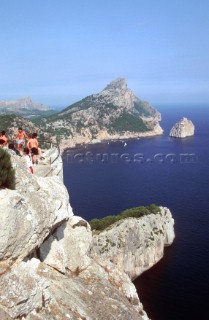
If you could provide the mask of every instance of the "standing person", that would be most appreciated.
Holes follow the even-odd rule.
[[[45,158],[44,159],[42,151],[39,145],[39,142],[38,144],[38,155],[40,156],[40,160],[44,160]],[[34,133],[34,136],[37,140],[38,142],[37,136],[39,135],[36,133]]]
[[[18,128],[18,132],[17,135],[12,139],[14,140],[18,138],[18,144],[17,149],[19,152],[22,146],[23,146],[25,142],[25,138],[27,138],[27,137],[26,133],[21,129],[23,128]]]
[[[0,140],[4,140],[3,147],[6,147],[8,143],[8,138],[6,136],[6,132],[4,131],[2,131],[0,136]]]
[[[33,174],[33,168],[31,159],[29,153],[29,149],[28,148],[24,148],[23,151],[23,155],[24,155],[26,159],[27,165],[32,174]]]
[[[37,135],[38,134],[34,133],[33,132],[32,137],[30,137],[27,143],[27,146],[30,151],[32,155],[32,160],[33,164],[38,164],[37,156],[38,154],[38,149],[39,147],[37,139],[36,140]]]

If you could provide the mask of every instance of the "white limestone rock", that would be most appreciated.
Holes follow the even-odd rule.
[[[159,124],[161,120],[161,114],[147,102],[140,99],[136,96],[132,90],[128,88],[126,80],[122,78],[117,78],[106,86],[101,92],[94,94],[83,99],[65,109],[59,114],[57,119],[52,122],[51,125],[55,130],[63,127],[70,133],[63,136],[60,143],[60,147],[62,151],[66,148],[74,147],[77,144],[82,144],[95,143],[99,141],[124,139],[158,135],[163,133],[163,131]],[[125,116],[132,117],[137,121],[140,120],[144,123],[148,130],[149,131],[133,131],[130,125],[130,131],[126,129],[118,131],[115,127],[115,121],[117,122],[120,118]]]
[[[0,272],[12,264],[17,259],[22,260],[42,244],[45,238],[59,225],[66,221],[69,217],[73,215],[72,209],[69,203],[69,196],[66,188],[58,176],[42,177],[38,177],[30,173],[23,158],[12,156],[13,165],[16,171],[16,190],[12,190],[6,189],[0,190],[0,214],[1,218],[0,239]]]
[[[33,258],[33,259],[27,262],[22,262],[14,268],[3,274],[0,278],[0,285],[1,289],[0,296],[0,306],[4,311],[8,315],[13,319],[16,319],[25,315],[26,315],[35,309],[42,308],[43,304],[47,305],[50,300],[49,291],[48,293],[49,282],[47,279],[42,277],[37,274],[37,270],[40,264],[39,260]]]
[[[50,285],[47,289],[50,298],[45,306],[39,309],[35,309],[25,316],[25,320],[34,320],[69,319],[76,320],[80,319],[97,320],[97,319],[104,320],[149,320],[139,301],[134,286],[126,275],[118,271],[116,267],[109,262],[108,266],[100,264],[91,259],[90,265],[85,269],[72,275],[60,273],[54,269],[46,266],[43,262],[38,271],[38,275],[48,281]],[[126,291],[122,288],[126,286]]]
[[[79,217],[73,215],[67,222],[63,224],[41,245],[40,250],[40,257],[42,261],[58,270],[64,274],[67,270],[73,272],[79,272],[87,267],[90,263],[90,259],[87,255],[88,250],[92,239],[92,234],[91,229],[89,225],[86,221]]]
[[[127,219],[117,226],[93,238],[89,224],[81,218],[73,215],[69,202],[69,195],[63,183],[60,168],[59,155],[51,153],[50,158],[54,164],[53,170],[45,177],[31,174],[24,162],[24,158],[13,158],[13,164],[16,169],[17,183],[17,190],[0,189],[0,213],[1,217],[0,240],[0,319],[9,320],[15,319],[36,320],[67,319],[76,320],[81,319],[98,320],[149,320],[140,302],[135,288],[129,277],[134,278],[161,258],[163,254],[163,247],[172,243],[174,238],[173,221],[170,212],[167,208],[161,208],[161,214],[147,216],[140,222],[136,219]]]
[[[160,207],[162,211],[158,214],[150,214],[137,219],[135,218],[130,218],[117,222],[110,227],[99,234],[93,236],[93,240],[90,249],[90,257],[102,257],[111,261],[122,271],[123,271],[129,275],[131,279],[134,279],[144,271],[150,268],[162,258],[164,253],[164,246],[172,244],[175,236],[174,233],[174,221],[170,211],[168,208]]]
[[[191,120],[188,120],[188,119],[184,117],[174,125],[170,131],[170,134],[168,134],[172,137],[179,138],[184,138],[189,136],[193,136],[194,135],[195,127]]]

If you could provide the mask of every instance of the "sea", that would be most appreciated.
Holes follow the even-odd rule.
[[[164,256],[157,264],[141,275],[134,281],[139,297],[149,317],[153,320],[204,320],[209,319],[209,105],[197,105],[174,105],[154,106],[161,112],[162,118],[161,125],[164,130],[164,134],[159,136],[104,143],[77,147],[73,149],[66,150],[63,155],[64,171],[64,181],[70,195],[70,202],[75,215],[78,215],[89,221],[93,218],[99,218],[120,213],[124,209],[152,204],[169,207],[175,221],[175,239],[173,244],[165,249]],[[195,135],[184,139],[169,138],[169,132],[172,126],[183,117],[187,117],[195,124]]]

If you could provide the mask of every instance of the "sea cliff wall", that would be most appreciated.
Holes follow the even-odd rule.
[[[128,256],[127,250],[132,249],[131,242],[136,242],[133,237],[126,240],[131,243],[125,248],[126,255],[122,259],[122,251],[119,255],[120,264],[115,260],[116,252],[110,257],[97,252],[98,247],[88,222],[79,217],[75,216],[69,203],[69,196],[62,179],[62,160],[56,149],[51,149],[45,153],[46,162],[35,167],[35,175],[31,174],[26,165],[24,157],[12,156],[12,162],[16,172],[16,190],[0,189],[0,212],[1,218],[0,241],[0,319],[23,319],[32,320],[71,319],[132,320],[147,320],[148,318],[139,299],[135,288],[130,279],[135,277],[139,272],[136,265],[142,259],[130,259],[129,268],[123,261],[133,255],[132,250]],[[156,228],[163,233],[162,240],[156,238],[157,251],[156,256],[161,257],[163,253],[163,243],[170,244],[174,236],[172,230],[172,220],[165,208],[165,214],[160,223],[157,216],[149,218],[141,224],[147,223],[143,239],[149,243],[150,232],[146,231]],[[138,225],[137,221],[128,219],[126,223],[126,230],[134,228]],[[119,238],[118,243],[124,241],[124,235],[116,230],[119,226],[115,230]],[[141,246],[141,253],[145,257],[150,255],[145,253]],[[140,269],[141,273],[145,267],[144,263]],[[154,255],[154,246],[151,253]],[[158,259],[152,259],[154,263]],[[137,231],[141,232],[139,226]],[[149,258],[148,265],[151,266]]]
[[[62,139],[60,142],[60,148],[62,152],[66,149],[75,147],[76,145],[87,144],[92,144],[104,142],[104,141],[117,140],[131,139],[136,138],[149,137],[163,134],[163,130],[158,123],[154,126],[154,129],[146,132],[127,132],[110,134],[106,129],[98,130],[97,137],[93,139],[91,131],[87,128],[82,130],[80,134],[76,132],[74,132],[73,137],[67,138]]]
[[[160,207],[160,213],[147,215],[140,218],[127,218],[116,223],[99,234],[93,236],[93,240],[90,249],[90,256],[107,259],[114,263],[119,269],[129,275],[130,279],[135,279],[137,277],[143,272],[151,267],[163,257],[164,253],[164,247],[172,244],[175,237],[174,230],[174,222],[170,210],[165,207]]]

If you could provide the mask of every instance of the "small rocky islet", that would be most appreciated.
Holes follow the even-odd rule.
[[[191,120],[190,120],[185,117],[184,117],[181,119],[176,123],[175,124],[170,131],[169,135],[170,137],[181,138],[185,138],[191,136],[193,136],[195,131],[195,127]]]

